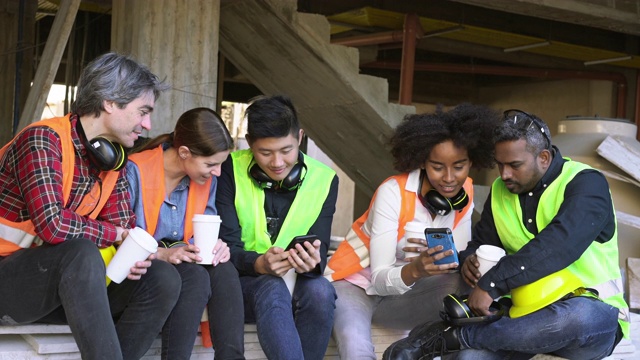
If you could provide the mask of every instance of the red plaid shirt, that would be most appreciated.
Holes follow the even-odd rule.
[[[82,201],[83,196],[89,192],[95,182],[99,180],[99,170],[90,164],[75,128],[78,119],[77,115],[71,115],[71,135],[74,143],[75,161],[72,190],[66,206],[63,206],[62,171],[62,155],[60,138],[51,128],[35,126],[23,131],[10,146],[1,162],[0,181],[0,217],[17,222],[31,219],[38,237],[44,241],[53,244],[76,238],[85,238],[94,242],[101,248],[112,244],[116,240],[116,226],[131,228],[135,226],[135,216],[129,207],[130,199],[127,189],[125,170],[121,171],[114,191],[110,194],[100,194],[109,198],[96,220],[76,214],[74,211]]]

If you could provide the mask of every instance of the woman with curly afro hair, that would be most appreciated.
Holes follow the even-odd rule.
[[[355,222],[352,228],[329,261],[325,275],[335,285],[337,296],[333,333],[341,359],[376,359],[371,334],[371,323],[386,327],[409,330],[421,323],[438,320],[443,298],[449,293],[461,293],[466,287],[458,273],[452,272],[460,265],[453,260],[454,250],[442,251],[441,245],[429,249],[424,238],[405,238],[405,229],[424,233],[425,228],[451,228],[457,250],[463,250],[471,237],[471,218],[473,207],[473,186],[469,173],[470,167],[485,168],[493,166],[493,131],[501,119],[500,114],[488,107],[463,103],[446,112],[439,106],[434,113],[408,115],[395,130],[390,142],[395,167],[401,174],[390,177],[379,186],[366,213]],[[434,264],[442,258],[445,264]]]

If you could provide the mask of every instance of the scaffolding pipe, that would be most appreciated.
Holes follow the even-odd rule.
[[[388,32],[383,32],[365,35],[342,38],[333,39],[330,43],[334,44],[355,47],[373,45],[383,44],[388,43],[397,43],[402,42],[403,38],[403,31],[390,31]]]
[[[399,103],[402,105],[410,105],[412,101],[414,70],[417,39],[423,35],[419,17],[415,14],[406,14],[404,24],[403,39],[402,54],[400,72],[400,78]]]

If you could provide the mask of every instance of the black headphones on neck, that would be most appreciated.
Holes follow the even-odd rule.
[[[485,316],[476,316],[470,309],[467,304],[467,296],[460,297],[460,296],[453,294],[449,294],[443,298],[443,309],[440,313],[441,318],[447,322],[455,326],[461,326],[483,324],[491,323],[498,320],[504,315],[506,306],[504,306],[499,302],[493,301],[489,309],[495,311],[495,313]]]
[[[301,185],[304,179],[304,175],[306,174],[307,168],[304,162],[303,152],[299,151],[297,163],[292,168],[288,175],[283,180],[277,181],[270,178],[262,168],[254,161],[249,165],[249,174],[257,183],[261,189],[275,189],[277,190],[282,189],[288,191],[293,191],[298,189]]]
[[[462,187],[459,192],[453,198],[447,198],[443,196],[437,191],[432,189],[428,191],[426,195],[422,195],[420,188],[418,191],[418,197],[425,208],[427,208],[430,213],[434,215],[439,215],[443,216],[448,214],[453,210],[461,210],[468,205],[469,201],[467,194]],[[420,179],[420,186],[422,186],[423,179],[426,178],[426,170],[421,170]]]
[[[118,143],[114,143],[103,137],[98,137],[88,140],[85,133],[79,117],[76,123],[76,130],[82,143],[85,147],[87,156],[92,164],[97,167],[102,171],[117,171],[123,168],[127,162],[127,155],[123,146]]]

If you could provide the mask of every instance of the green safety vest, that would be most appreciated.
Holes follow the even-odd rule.
[[[266,215],[264,208],[265,195],[263,190],[249,174],[249,166],[253,164],[253,155],[250,149],[234,151],[231,155],[233,163],[235,181],[236,187],[235,206],[242,233],[241,237],[245,250],[264,254],[271,246],[286,248],[294,236],[305,235],[316,221],[322,209],[325,200],[328,196],[332,180],[336,172],[320,162],[305,155],[304,160],[307,170],[302,183],[298,189],[296,195],[275,242],[272,244],[267,230]]]
[[[613,236],[609,241],[602,243],[593,241],[580,258],[570,265],[568,269],[579,278],[584,287],[598,290],[600,298],[605,302],[619,309],[619,322],[626,339],[629,335],[629,309],[623,297],[623,286],[618,261],[617,226]],[[499,178],[492,185],[491,202],[495,227],[507,254],[512,254],[516,252],[535,236],[527,230],[522,221],[522,213],[518,195],[510,192]],[[585,164],[573,161],[567,158],[568,161],[564,163],[561,174],[547,188],[543,193],[539,202],[536,215],[536,221],[539,232],[547,226],[554,218],[563,202],[565,190],[570,181],[581,171],[592,168]]]

